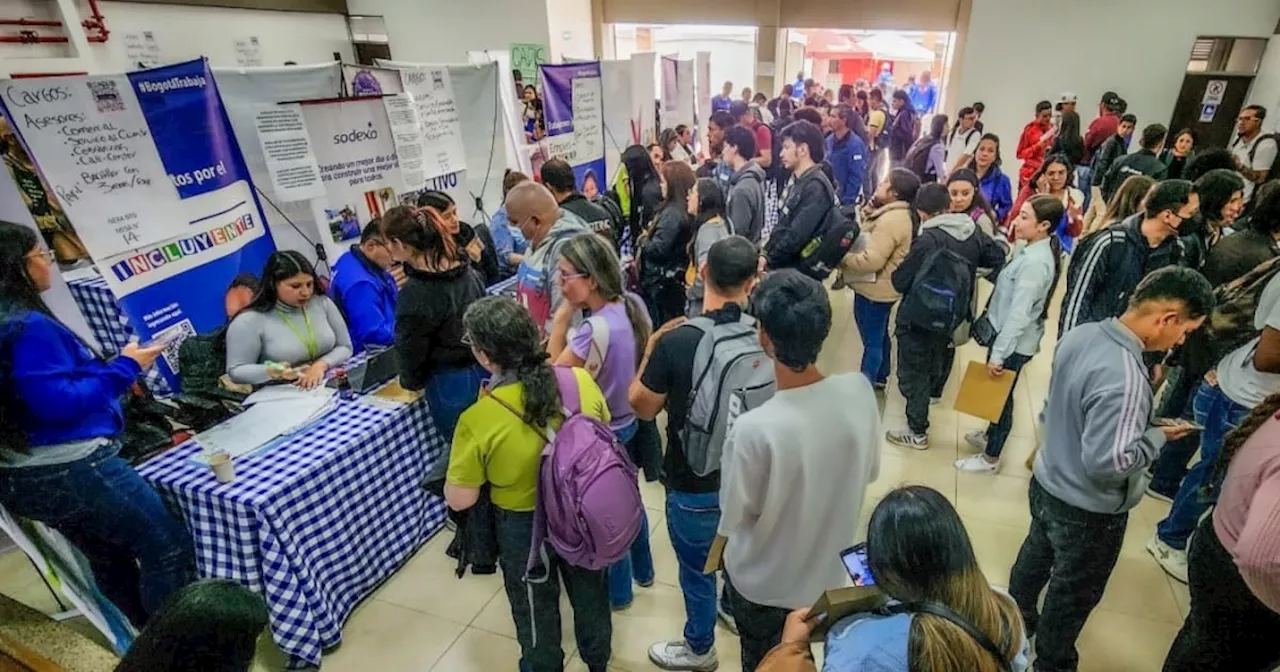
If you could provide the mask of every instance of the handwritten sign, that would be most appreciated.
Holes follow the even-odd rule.
[[[522,80],[526,85],[537,84],[539,75],[539,66],[548,63],[548,48],[543,44],[511,43],[510,50],[513,69],[520,72]]]
[[[19,132],[91,254],[98,260],[175,236],[174,226],[187,226],[179,196],[162,163],[132,86],[124,75],[7,81],[3,86],[3,104],[13,126]]]
[[[604,157],[603,127],[602,81],[600,77],[578,77],[572,81],[572,102],[573,124],[576,152],[576,160],[581,163],[599,160]]]
[[[461,135],[460,118],[449,73],[446,66],[402,69],[400,73],[404,92],[412,97],[422,133],[423,153],[423,172],[426,179],[466,169],[466,157]]]

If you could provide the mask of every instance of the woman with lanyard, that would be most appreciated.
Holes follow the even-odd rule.
[[[74,333],[54,317],[40,295],[51,286],[52,253],[39,247],[34,229],[0,221],[0,502],[12,515],[42,522],[60,532],[87,557],[99,589],[139,628],[176,591],[195,577],[192,541],[182,524],[168,512],[158,494],[118,454],[124,422],[120,399],[164,349],[162,345],[142,347],[134,343],[125,346],[118,357],[108,361],[97,355]]]
[[[1045,158],[1043,163],[1032,176],[1029,184],[1021,190],[1011,212],[1011,219],[1007,223],[1009,241],[1013,240],[1012,219],[1017,217],[1024,203],[1035,195],[1051,195],[1064,204],[1064,215],[1055,230],[1063,251],[1068,255],[1073,251],[1075,238],[1081,235],[1084,229],[1083,210],[1084,194],[1074,186],[1075,170],[1069,159],[1061,154],[1052,154]]]
[[[227,334],[227,372],[232,381],[241,384],[260,385],[275,381],[291,381],[303,389],[312,389],[324,383],[327,370],[348,360],[353,355],[353,346],[344,320],[336,304],[324,294],[310,262],[297,251],[277,251],[270,256],[263,271],[260,288],[252,303],[230,323]]]

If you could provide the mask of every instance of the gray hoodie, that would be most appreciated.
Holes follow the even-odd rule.
[[[732,175],[729,181],[729,192],[727,196],[727,218],[734,234],[743,236],[758,244],[760,240],[765,220],[765,198],[764,185],[766,181],[765,172],[753,159]]]
[[[1166,441],[1163,431],[1151,426],[1152,392],[1143,359],[1143,348],[1136,335],[1117,319],[1081,325],[1066,334],[1058,343],[1053,362],[1049,399],[1045,410],[1044,441],[1035,459],[1033,473],[1038,482],[1054,497],[1086,511],[1107,514],[1126,513],[1140,502],[1149,479],[1145,473]]]
[[[563,298],[559,284],[555,279],[563,245],[573,236],[591,231],[586,222],[579,216],[567,210],[560,209],[560,218],[551,228],[544,239],[537,244],[524,258],[518,270],[517,295],[529,311],[544,336],[550,331],[551,321]]]

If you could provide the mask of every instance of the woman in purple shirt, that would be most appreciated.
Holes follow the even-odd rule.
[[[575,236],[564,245],[557,275],[565,301],[554,317],[547,350],[557,366],[583,367],[593,376],[603,392],[612,418],[610,428],[633,456],[638,452],[631,444],[636,442],[638,423],[628,399],[628,389],[636,374],[639,360],[651,332],[646,309],[633,297],[624,294],[620,263],[610,242],[596,234],[586,233]],[[633,600],[632,580],[647,588],[654,582],[654,569],[646,519],[629,555],[609,569],[610,601],[615,611],[627,608]]]

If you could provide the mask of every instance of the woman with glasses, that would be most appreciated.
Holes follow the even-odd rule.
[[[0,221],[0,503],[13,515],[41,522],[59,531],[87,557],[100,590],[140,629],[170,595],[195,578],[192,542],[183,525],[168,512],[158,494],[118,455],[124,422],[120,399],[162,352],[165,345],[143,347],[133,343],[125,346],[118,357],[106,361],[53,315],[40,294],[51,287],[53,255],[38,245],[36,231],[17,224]]]
[[[548,575],[545,581],[524,581],[531,546],[540,465],[548,431],[558,430],[563,422],[562,403],[555,376],[539,338],[539,329],[525,308],[505,297],[486,297],[470,305],[462,320],[471,352],[491,377],[483,394],[458,420],[444,493],[451,510],[470,511],[480,500],[483,486],[491,496],[496,522],[499,561],[522,655],[519,668],[530,672],[558,672],[564,669],[564,651],[561,645],[560,590],[563,584],[571,606],[578,654],[589,670],[603,672],[611,656],[611,623],[607,570],[590,570],[565,563],[550,544],[544,544],[541,558]],[[574,369],[582,413],[607,423],[612,419],[605,396],[587,371]]]
[[[427,208],[412,212],[389,212],[385,219],[385,233],[392,258],[403,263],[407,279],[401,290],[396,312],[396,345],[400,371],[399,382],[407,390],[423,390],[437,430],[446,441],[446,453],[437,460],[426,477],[427,488],[438,492],[449,461],[448,446],[460,414],[477,399],[484,373],[463,340],[462,316],[468,306],[485,295],[482,280],[445,220]]]

